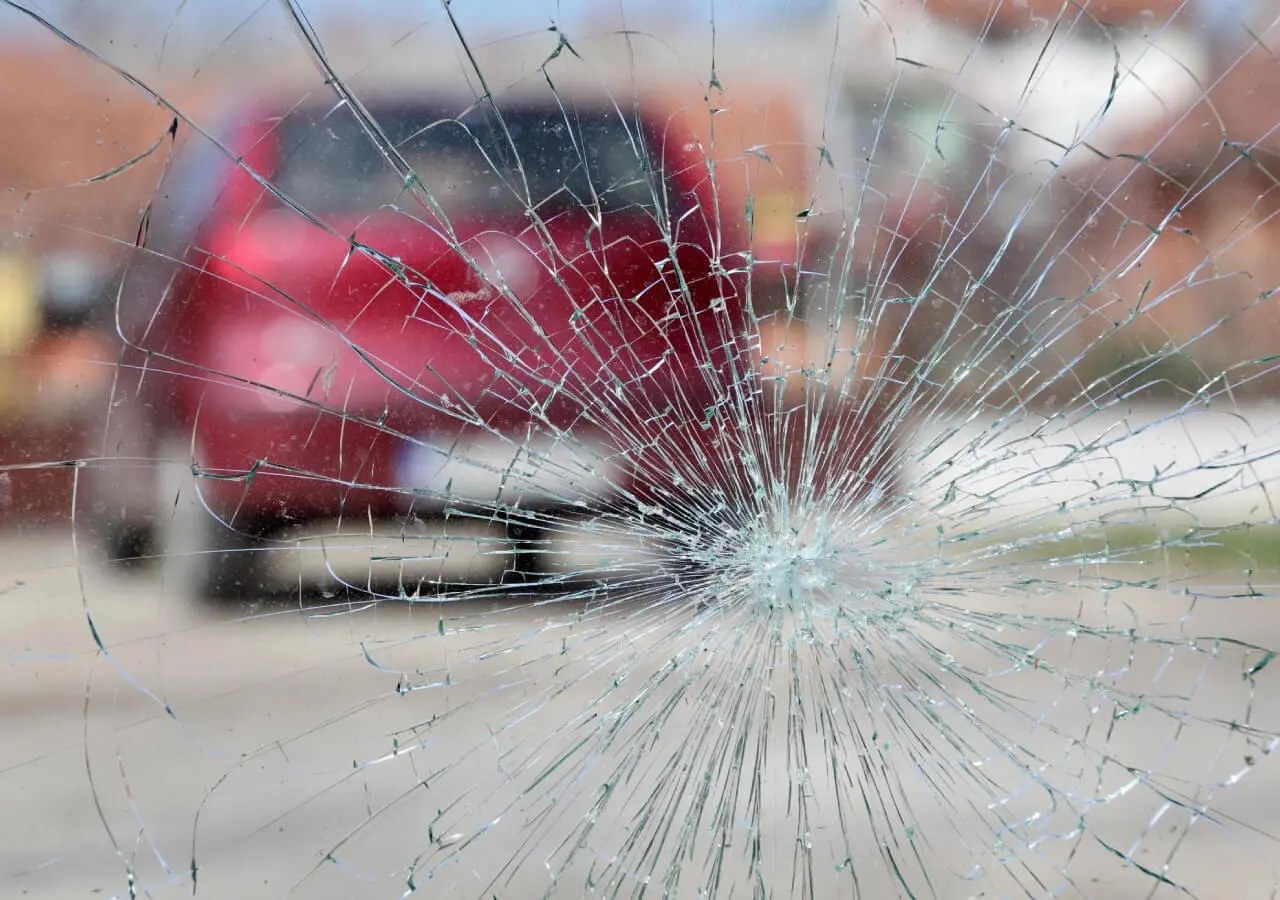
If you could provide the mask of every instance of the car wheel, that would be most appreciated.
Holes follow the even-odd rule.
[[[530,587],[541,584],[550,573],[548,555],[552,549],[552,535],[550,530],[544,526],[525,519],[514,519],[507,524],[507,534],[515,546],[510,567],[502,574],[501,583],[515,586]]]
[[[257,527],[231,526],[208,515],[201,548],[196,551],[196,594],[202,600],[215,603],[256,603],[276,593],[277,587],[270,577],[269,547]]]
[[[610,590],[632,584],[647,571],[646,564],[636,556],[628,557],[639,546],[627,547],[631,522],[643,520],[649,513],[627,502],[615,499],[607,509],[591,510],[569,506],[544,508],[537,516],[508,523],[508,534],[514,545],[514,559],[502,582],[544,592],[557,592],[580,595],[585,592]]]
[[[157,517],[161,481],[159,475],[160,416],[154,404],[138,392],[136,384],[119,384],[106,413],[87,423],[81,454],[85,461],[79,470],[75,516],[82,533],[95,540],[108,563],[127,569],[141,569],[157,562],[164,550],[162,529]]]
[[[153,565],[159,558],[160,549],[157,528],[154,522],[134,521],[114,521],[102,523],[100,536],[108,563],[126,570],[137,570]]]

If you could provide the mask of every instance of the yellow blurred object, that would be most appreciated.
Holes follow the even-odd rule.
[[[36,279],[31,267],[22,256],[11,254],[0,254],[0,354],[11,354],[27,345],[38,334],[42,318]]]
[[[770,258],[786,258],[789,262],[794,255],[797,236],[797,212],[791,191],[775,191],[757,197],[754,207],[754,224],[753,235],[758,255],[763,246]]]
[[[27,389],[26,379],[22,377],[24,358],[21,354],[38,335],[42,322],[42,311],[39,300],[36,277],[24,257],[10,253],[0,253],[0,417],[7,417],[18,408]]]

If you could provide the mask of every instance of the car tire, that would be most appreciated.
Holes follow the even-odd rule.
[[[501,584],[525,588],[531,588],[544,585],[550,571],[546,558],[551,546],[552,537],[551,530],[544,526],[522,518],[509,521],[507,525],[507,534],[514,546],[511,565],[501,576]]]
[[[201,548],[196,551],[194,592],[201,601],[216,604],[239,603],[256,603],[268,598],[278,591],[270,576],[269,546],[257,528],[238,525],[233,527],[212,516],[207,516]]]
[[[103,523],[100,529],[100,537],[107,561],[111,565],[125,571],[134,571],[152,567],[160,560],[160,545],[157,526],[153,522],[121,521]]]
[[[157,514],[161,482],[159,474],[162,421],[158,406],[148,393],[139,392],[134,371],[125,368],[101,416],[92,417],[86,424],[81,453],[83,460],[78,476],[75,514],[78,527],[97,544],[108,564],[122,569],[141,570],[158,562],[164,551],[164,536]]]
[[[600,540],[610,544],[632,516],[638,521],[646,515],[639,506],[615,500],[607,511],[568,506],[542,508],[535,516],[509,522],[507,532],[514,545],[514,561],[503,576],[503,583],[541,593],[558,593],[579,596],[593,591],[600,592],[611,590],[634,580],[644,564],[636,562],[630,571],[625,561],[601,564],[585,561],[581,570],[571,567],[570,556],[585,549],[588,554],[600,550]],[[595,523],[609,523],[593,535]],[[610,550],[605,557],[617,551]]]

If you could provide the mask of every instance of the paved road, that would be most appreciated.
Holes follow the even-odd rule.
[[[412,860],[425,896],[538,897],[565,850],[554,843],[591,816],[592,799],[553,765],[603,713],[619,714],[636,697],[673,701],[674,710],[616,787],[630,805],[680,774],[656,768],[681,747],[733,748],[688,738],[715,728],[716,717],[704,721],[706,691],[680,694],[669,686],[611,694],[670,663],[671,622],[697,622],[687,610],[629,611],[575,629],[564,607],[492,601],[446,608],[395,604],[329,616],[263,608],[251,617],[201,610],[170,577],[113,575],[75,561],[67,534],[4,539],[0,577],[0,798],[0,896],[64,897],[127,896],[130,864],[149,897],[189,896],[193,853],[200,897],[399,897]],[[1156,868],[1179,840],[1171,876],[1189,883],[1201,897],[1270,897],[1280,818],[1280,771],[1229,727],[1149,712],[1114,719],[1105,700],[1052,672],[1102,672],[1129,665],[1135,687],[1162,685],[1163,704],[1202,716],[1280,726],[1280,692],[1263,679],[1251,700],[1241,656],[1225,645],[1216,656],[1110,642],[1077,640],[1036,650],[1043,662],[999,682],[1010,707],[1038,710],[1043,720],[1020,737],[1044,762],[1035,779],[1001,770],[999,757],[986,759],[992,780],[1009,790],[1005,803],[989,808],[973,782],[929,780],[930,757],[909,757],[909,731],[881,758],[899,767],[890,777],[866,769],[853,783],[896,787],[912,818],[897,832],[931,838],[924,847],[902,842],[900,864],[911,870],[913,852],[930,861],[939,897],[1013,895],[1008,876],[967,884],[946,874],[992,859],[993,821],[1003,816],[1015,846],[1018,816],[1034,814],[1054,824],[1035,833],[1069,834],[1082,814],[1091,828],[1070,862],[1073,883],[1045,882],[1066,897],[1145,897],[1152,880],[1106,853],[1096,836]],[[781,823],[756,835],[770,872],[791,871],[797,799],[807,778],[817,896],[849,896],[849,882],[828,863],[844,833],[852,834],[865,897],[893,896],[892,881],[869,822],[836,822],[816,737],[813,768],[802,780],[785,754],[786,716],[763,741],[773,751],[759,768],[763,821]],[[1223,605],[1133,594],[1055,598],[1043,612],[1115,619],[1114,602],[1148,623],[1183,616],[1182,633],[1234,633],[1266,646],[1280,646],[1280,613],[1242,601],[1228,623]],[[1221,823],[1199,822],[1186,837],[1186,816],[1085,748],[1154,767],[1169,798],[1204,798],[1201,782],[1247,773],[1246,789],[1222,789],[1214,796]],[[587,874],[637,819],[609,820],[607,805],[587,848],[567,868],[554,896],[589,896]],[[1047,840],[1026,858],[1022,881],[1054,873],[1074,842]],[[640,742],[619,719],[617,743],[577,770],[590,783],[592,765],[622,764]],[[749,834],[736,834],[725,880],[744,891]],[[881,752],[876,739],[860,751],[850,739],[847,764],[867,765]],[[502,863],[512,857],[547,859],[504,878]],[[1045,798],[1073,795],[1111,803],[1052,807]],[[399,694],[400,671],[435,688]],[[789,679],[783,666],[765,679],[785,699]],[[980,735],[960,724],[950,734],[983,747]],[[961,747],[930,747],[939,760],[954,759]],[[953,640],[949,651],[962,659],[975,645]],[[1008,608],[996,595],[973,607]],[[771,896],[788,896],[793,886],[775,882]],[[673,896],[698,896],[688,879]],[[539,771],[549,781],[522,796]],[[731,645],[708,642],[709,652],[732,653]],[[990,724],[999,728],[1002,708],[993,703]],[[869,728],[886,712],[868,707]]]
[[[605,896],[610,861],[631,834],[653,835],[667,818],[676,829],[649,851],[661,862],[675,845],[694,845],[685,867],[703,874],[713,847],[729,845],[718,896],[752,896],[752,856],[772,896],[798,895],[803,885],[784,878],[811,847],[815,896],[851,896],[853,872],[865,897],[895,897],[894,864],[917,886],[924,868],[941,898],[1049,895],[1117,900],[1149,896],[1155,880],[1110,850],[1188,886],[1197,897],[1272,898],[1280,849],[1280,772],[1263,731],[1280,734],[1280,672],[1273,666],[1242,677],[1267,659],[1229,642],[1191,644],[1188,635],[1212,635],[1280,648],[1280,607],[1245,595],[1240,571],[1219,577],[1162,572],[1217,600],[1166,592],[1064,588],[1045,596],[1001,592],[1008,581],[963,581],[966,612],[947,624],[942,606],[900,628],[871,624],[857,634],[869,670],[816,665],[797,634],[795,656],[760,662],[766,632],[680,606],[629,603],[608,611],[505,597],[463,603],[209,610],[189,596],[190,558],[180,543],[161,570],[129,577],[104,571],[64,532],[0,536],[0,898],[128,896],[130,870],[144,897],[191,896],[193,858],[199,897],[395,898],[407,890],[409,868],[425,897]],[[1246,444],[1227,430],[1182,431],[1176,423],[1104,453],[1123,474],[1170,453],[1200,479],[1216,444]],[[1227,505],[1201,504],[1205,516],[1265,519],[1270,460],[1255,462]],[[737,789],[737,802],[723,828],[678,832],[701,798],[688,772],[715,771],[711,802]],[[1037,510],[1073,489],[1053,482],[1021,496]],[[1097,627],[1130,628],[1161,643],[1098,636]],[[1274,437],[1273,422],[1252,421],[1255,450]],[[996,647],[1026,646],[1027,662],[1014,666]],[[690,875],[670,895],[696,897],[699,880]],[[758,806],[760,830],[747,829],[741,811]],[[627,872],[621,896],[633,896],[640,875]],[[954,674],[975,671],[986,695]],[[1280,586],[1255,579],[1254,588],[1274,598]],[[1028,574],[1071,582],[1081,572]],[[799,719],[793,690],[809,699]],[[1208,802],[1214,818],[1188,812]],[[962,879],[976,864],[991,875]],[[860,813],[840,823],[837,807]]]

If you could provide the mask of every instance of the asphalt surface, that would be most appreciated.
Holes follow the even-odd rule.
[[[527,867],[506,881],[502,864],[519,850],[502,841],[469,843],[495,811],[532,817],[516,796],[540,750],[608,692],[609,667],[567,681],[555,673],[566,637],[563,608],[498,600],[447,609],[396,603],[358,610],[209,609],[194,601],[173,570],[126,576],[76,561],[69,534],[6,537],[0,603],[0,792],[5,839],[0,846],[0,896],[65,897],[128,896],[131,868],[142,896],[190,896],[194,857],[199,897],[392,897],[406,890],[404,868],[417,857],[440,867],[418,886],[426,896],[538,897],[549,888],[549,868]],[[1187,832],[1188,815],[1151,794],[1127,803],[1124,783],[1090,755],[1072,752],[1088,718],[1111,719],[1082,708],[1061,682],[1029,672],[1005,687],[1045,712],[1045,729],[1026,738],[1045,754],[1045,780],[1094,798],[1116,792],[1114,808],[1051,809],[1035,801],[1033,782],[1008,796],[1012,821],[1022,801],[1070,829],[1072,815],[1090,814],[1091,831],[1157,868],[1173,853],[1171,875],[1202,897],[1271,897],[1280,820],[1280,772],[1228,726],[1140,713],[1106,744],[1115,757],[1152,763],[1171,797],[1205,801],[1204,783],[1247,774],[1245,785],[1212,793],[1217,822],[1202,819]],[[1226,646],[1220,655],[1136,652],[1135,678],[1163,669],[1164,686],[1186,685],[1195,715],[1280,726],[1280,693],[1260,679],[1252,696],[1239,658]],[[1145,897],[1156,882],[1087,839],[1070,860],[1071,883],[1046,882],[1045,894],[1109,898]],[[1233,632],[1264,646],[1280,646],[1280,612],[1241,602],[1231,622],[1222,621],[1224,605],[1200,603],[1200,612],[1177,606],[1190,633]],[[792,767],[779,752],[763,769],[764,806],[786,823],[781,833],[764,835],[765,855],[788,871],[795,842]],[[944,842],[922,849],[934,863],[938,897],[1012,896],[1013,881],[959,881],[965,859]],[[918,833],[945,836],[953,821],[984,820],[990,810],[949,810],[922,796],[904,761],[902,796],[915,797]],[[1077,673],[1116,667],[1116,647],[1080,642],[1059,659]],[[822,839],[870,831],[833,820],[831,805],[818,803],[809,828],[823,861]],[[894,896],[891,880],[873,852],[861,875],[865,896]],[[590,812],[564,783],[564,819],[545,813],[548,836]],[[581,863],[570,866],[551,896],[593,896]],[[1028,855],[1030,871],[1049,878],[1064,859],[1051,843]],[[819,896],[849,896],[849,884],[824,865],[814,879]],[[452,685],[398,694],[400,668]],[[690,740],[677,712],[649,752]],[[593,634],[632,632],[630,647],[643,645],[645,628],[603,620]],[[1134,595],[1129,608],[1148,621],[1161,619],[1160,599]],[[633,668],[663,664],[642,650],[628,657]],[[1087,620],[1088,599],[1059,602]],[[771,896],[789,896],[798,886],[774,883]],[[564,692],[545,699],[539,689],[553,682]],[[673,896],[698,896],[687,880]],[[661,780],[642,765],[633,778]],[[727,878],[741,892],[750,880]]]
[[[193,556],[180,542],[162,566],[131,574],[108,571],[66,530],[0,536],[0,897],[601,897],[618,885],[597,880],[628,835],[647,832],[641,800],[682,784],[681,760],[711,766],[729,749],[709,736],[732,731],[707,705],[666,685],[644,694],[645,677],[671,664],[668,639],[680,627],[715,627],[686,610],[623,611],[583,621],[581,607],[497,594],[491,600],[449,604],[342,604],[342,597],[213,609],[191,596]],[[1280,672],[1230,640],[1190,648],[1188,634],[1280,647],[1280,606],[1250,593],[1242,572],[1182,573],[1169,591],[1071,589],[1023,600],[1026,613],[1134,628],[1165,640],[1153,645],[1088,635],[1034,644],[1035,628],[1008,638],[1027,641],[1036,663],[1001,676],[1003,709],[1034,710],[1040,719],[1003,718],[994,700],[988,722],[1042,762],[1032,774],[1002,770],[999,757],[970,760],[966,771],[989,773],[997,803],[930,760],[956,764],[983,737],[971,724],[956,724],[953,743],[831,749],[812,739],[812,768],[798,774],[786,714],[762,737],[764,760],[743,775],[741,803],[755,790],[764,825],[758,832],[684,836],[689,871],[705,873],[708,848],[722,838],[730,844],[718,896],[753,896],[751,855],[759,858],[769,897],[800,896],[805,884],[788,878],[812,847],[810,884],[816,897],[854,896],[851,869],[865,898],[900,894],[889,859],[901,864],[913,884],[927,871],[936,897],[1275,897],[1280,836],[1280,770],[1265,732],[1280,733]],[[631,732],[622,711],[641,696],[672,711],[658,732]],[[611,715],[618,739],[560,772],[555,764]],[[1203,440],[1237,440],[1205,432],[1194,454],[1159,435],[1130,467],[1169,451],[1185,461],[1213,455]],[[1271,477],[1254,469],[1254,495],[1242,487],[1219,516],[1257,517],[1257,489],[1265,496]],[[822,760],[841,759],[867,794],[833,802],[835,783]],[[966,607],[1010,613],[1014,600],[970,585]],[[593,803],[604,780],[591,766],[619,766],[615,804]],[[928,638],[961,661],[976,645],[943,630]],[[1123,692],[1098,692],[1094,678],[1147,697],[1145,709],[1122,709]],[[763,676],[785,710],[790,675],[785,665]],[[692,788],[676,790],[662,802],[679,811],[695,801]],[[1252,576],[1256,594],[1280,595],[1280,578]],[[941,673],[935,691],[980,702]],[[901,685],[879,684],[865,696],[889,705]],[[474,573],[488,562],[455,552],[449,564]],[[698,897],[700,882],[690,875],[668,895]],[[637,896],[641,875],[624,875],[619,896]],[[890,793],[907,803],[898,820],[889,814]],[[808,798],[804,828],[797,828],[797,798]],[[868,732],[887,707],[867,707]],[[590,838],[573,844],[583,822],[594,822]],[[1224,598],[1189,600],[1182,587]],[[853,867],[830,862],[846,847]]]

